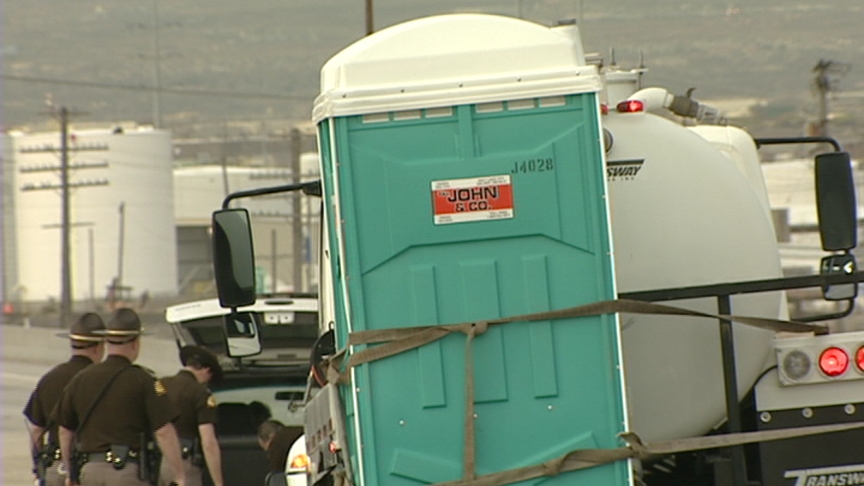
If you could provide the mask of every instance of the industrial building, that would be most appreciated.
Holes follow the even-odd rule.
[[[168,131],[129,125],[90,129],[69,129],[65,148],[59,132],[4,134],[0,143],[3,153],[2,295],[6,313],[52,313],[61,306],[64,292],[69,292],[73,312],[93,308],[106,309],[116,304],[141,306],[149,300],[165,301],[214,295],[209,242],[210,216],[229,192],[292,183],[295,172],[304,180],[317,177],[317,157],[311,153],[299,158],[294,168],[256,165],[177,163],[180,150]],[[311,215],[316,203],[295,194],[244,200],[254,219],[259,267],[259,285],[263,291],[308,290],[316,285],[312,249],[317,243],[317,225]]]

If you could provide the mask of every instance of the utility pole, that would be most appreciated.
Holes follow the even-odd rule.
[[[155,89],[153,93],[153,123],[155,128],[162,128],[161,97],[161,86],[162,82],[161,69],[161,45],[158,4],[158,0],[153,0],[152,4],[153,24],[153,46],[154,68],[154,75]]]
[[[72,286],[70,253],[71,249],[70,236],[71,232],[70,209],[70,190],[71,186],[69,178],[70,163],[69,156],[70,149],[69,144],[69,123],[70,111],[65,107],[61,107],[59,115],[61,134],[60,160],[61,164],[60,170],[61,202],[61,303],[59,326],[65,327],[71,323],[73,290]],[[108,180],[76,183],[75,187],[95,185],[107,185]],[[102,147],[94,147],[90,150],[107,150],[107,146]],[[107,166],[107,162],[103,164],[96,164],[87,167]],[[81,165],[76,165],[76,168],[85,168]]]
[[[72,287],[70,253],[71,253],[70,234],[71,225],[70,218],[70,190],[76,187],[105,185],[109,184],[107,180],[94,180],[83,182],[70,182],[69,169],[81,169],[101,167],[107,167],[107,162],[97,163],[84,163],[70,164],[69,153],[77,151],[89,151],[108,150],[107,145],[97,145],[69,147],[69,126],[70,116],[80,114],[76,112],[70,112],[66,107],[62,107],[57,111],[52,111],[52,115],[58,120],[60,127],[59,167],[21,167],[19,171],[23,173],[48,171],[59,172],[60,185],[42,184],[38,186],[24,186],[21,191],[36,190],[60,190],[61,200],[61,220],[60,224],[61,234],[61,294],[59,327],[66,327],[70,324],[72,311]],[[56,147],[50,146],[30,149],[24,148],[21,153],[58,152]]]
[[[293,223],[292,227],[293,263],[293,280],[294,290],[298,292],[305,290],[303,284],[304,244],[302,210],[302,199],[303,195],[300,191],[296,191],[291,194],[292,200],[292,211],[291,211]],[[301,181],[301,166],[300,161],[302,150],[302,136],[300,130],[296,127],[292,127],[290,132],[291,150],[291,176],[292,184],[299,184]]]
[[[94,238],[94,234],[92,228],[88,228],[88,250],[89,284],[89,296],[92,303],[95,303],[95,261]]]
[[[271,293],[276,294],[277,290],[277,268],[278,260],[277,237],[277,233],[276,229],[271,229],[271,290],[270,288]],[[295,291],[299,290],[295,284]]]
[[[374,31],[374,15],[373,0],[365,0],[365,17],[366,35],[371,35]]]
[[[220,155],[221,169],[223,181],[223,198],[228,196],[230,192],[229,177],[228,173],[226,147],[229,141],[228,126],[228,122],[227,119],[223,121],[223,141],[220,145],[220,150],[219,148]]]
[[[849,64],[836,62],[831,60],[820,59],[811,71],[815,73],[813,81],[813,86],[817,93],[817,118],[811,131],[813,135],[820,136],[828,136],[828,127],[829,113],[828,100],[829,94],[833,91],[837,91],[837,83],[836,78],[847,73],[849,69]]]
[[[118,251],[118,264],[117,277],[115,283],[114,295],[115,299],[123,292],[123,268],[125,237],[125,202],[121,202],[119,206],[119,228]]]
[[[68,133],[69,113],[66,107],[61,107],[60,113],[61,145],[61,168],[60,172],[61,190],[61,291],[60,327],[65,327],[72,310],[72,290],[70,260],[70,212],[69,189],[69,160]]]

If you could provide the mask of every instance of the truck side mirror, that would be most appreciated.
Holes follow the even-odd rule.
[[[227,354],[231,357],[245,357],[260,354],[262,348],[260,338],[259,326],[256,318],[256,314],[252,312],[239,312],[233,311],[223,317],[223,327],[225,332],[227,344]]]
[[[215,211],[212,217],[212,239],[214,274],[220,305],[224,307],[234,308],[253,304],[256,299],[256,284],[253,245],[249,215],[247,209],[226,209]]]
[[[819,225],[822,246],[825,251],[845,251],[854,248],[857,244],[857,218],[855,188],[852,173],[849,154],[844,152],[835,152],[817,155],[815,161],[816,194]]]
[[[822,259],[820,266],[820,275],[828,275],[845,274],[850,275],[856,272],[856,261],[853,254],[848,253],[846,254],[832,255]],[[823,295],[825,300],[834,301],[838,301],[854,299],[857,295],[858,291],[858,287],[857,283],[848,283],[850,284],[828,285],[823,285]]]

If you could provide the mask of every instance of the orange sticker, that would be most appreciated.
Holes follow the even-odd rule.
[[[513,192],[511,179],[510,175],[498,175],[485,177],[453,180],[433,181],[431,185],[434,217],[435,225],[474,221],[506,219],[514,217]]]

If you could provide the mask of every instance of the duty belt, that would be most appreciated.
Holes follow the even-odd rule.
[[[118,456],[111,451],[99,452],[84,453],[84,455],[87,459],[87,462],[105,462],[113,464],[118,464],[123,461],[128,462],[138,462],[139,458],[139,455],[137,451],[130,450],[127,456],[124,458]]]

